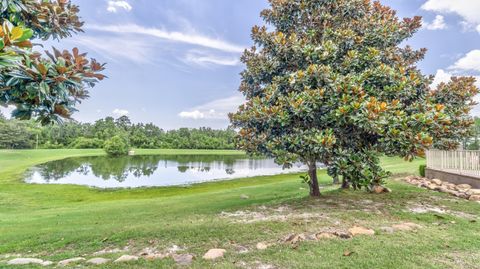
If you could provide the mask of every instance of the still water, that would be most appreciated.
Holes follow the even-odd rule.
[[[290,169],[283,169],[271,159],[253,159],[245,156],[189,155],[156,155],[152,156],[134,156],[114,158],[108,157],[89,157],[71,158],[47,163],[34,167],[27,172],[26,183],[45,184],[68,184],[83,185],[101,188],[128,188],[185,185],[203,182],[267,175],[273,175],[285,173],[303,172],[308,169],[301,164],[295,165]]]

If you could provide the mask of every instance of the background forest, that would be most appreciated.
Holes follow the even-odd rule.
[[[21,121],[7,118],[0,114],[0,149],[25,149],[38,148],[49,149],[72,148],[79,149],[102,148],[106,140],[118,135],[125,137],[129,141],[130,147],[137,148],[164,149],[168,148],[181,149],[234,149],[234,131],[230,129],[224,130],[216,130],[209,128],[190,129],[186,128],[166,131],[151,123],[146,124],[140,123],[134,125],[126,115],[116,119],[109,117],[98,120],[94,123],[84,123],[73,121],[67,121],[60,125],[52,125],[42,126],[34,121]]]

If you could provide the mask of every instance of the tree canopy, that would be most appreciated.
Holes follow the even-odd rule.
[[[14,118],[25,119],[35,118],[44,124],[60,121],[65,118],[70,118],[77,104],[88,97],[88,87],[92,87],[105,77],[100,72],[104,70],[104,65],[93,59],[89,59],[75,47],[72,51],[60,51],[53,48],[53,52],[45,51],[46,57],[41,53],[34,51],[32,40],[63,39],[81,31],[83,23],[78,16],[79,8],[67,0],[41,0],[2,0],[0,4],[0,106],[12,105],[16,107],[12,114]]]
[[[232,125],[239,129],[238,146],[250,153],[261,153],[275,158],[278,163],[288,166],[298,161],[308,164],[310,168],[308,180],[312,196],[320,195],[316,173],[316,163],[321,162],[328,166],[328,173],[334,177],[342,176],[346,187],[350,184],[355,188],[372,187],[381,184],[388,175],[379,165],[379,154],[404,157],[408,160],[424,155],[424,151],[432,147],[454,149],[469,133],[472,122],[469,112],[474,104],[473,97],[479,92],[472,77],[457,77],[432,89],[432,76],[425,76],[416,66],[417,62],[423,59],[427,50],[402,45],[421,27],[421,17],[399,19],[391,8],[369,0],[269,0],[271,7],[260,14],[268,25],[253,27],[252,36],[255,46],[245,52],[241,59],[247,66],[242,73],[241,91],[248,101],[231,116]]]

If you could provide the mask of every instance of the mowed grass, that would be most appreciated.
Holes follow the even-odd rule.
[[[78,186],[52,185],[31,185],[22,183],[22,175],[29,166],[52,160],[75,156],[87,156],[104,154],[99,150],[40,150],[36,151],[0,151],[0,268],[7,268],[5,255],[19,254],[23,257],[36,257],[54,261],[81,256],[89,259],[97,251],[107,248],[127,248],[127,254],[136,254],[146,247],[164,250],[175,244],[186,249],[180,253],[190,253],[197,257],[192,264],[192,268],[223,268],[254,267],[260,264],[284,268],[480,268],[480,204],[454,198],[447,195],[423,190],[392,179],[387,184],[394,192],[383,195],[369,194],[363,191],[339,191],[324,171],[319,171],[323,194],[320,199],[310,199],[306,188],[297,175],[280,175],[202,184],[187,187],[147,188],[128,190],[101,190]],[[374,237],[362,236],[347,240],[324,240],[300,243],[295,245],[284,243],[281,239],[292,233],[314,233],[332,229],[345,230],[357,225],[375,229],[377,233]],[[383,166],[397,175],[416,174],[421,160],[410,163],[397,158],[382,158]],[[172,259],[155,261],[140,260],[132,263],[103,265],[97,268],[170,268],[176,266]],[[235,151],[147,150],[139,150],[136,154],[243,154]],[[417,231],[386,233],[380,228],[403,222],[415,222],[423,227]],[[222,217],[221,212],[238,212],[261,212],[265,218],[258,221],[246,221],[241,217]],[[223,259],[213,262],[204,261],[200,258],[209,248],[223,248],[228,251]],[[444,212],[413,213],[411,207],[441,208]],[[259,241],[275,244],[266,250],[256,250],[255,246]],[[236,248],[240,245],[251,250],[247,253],[239,253]],[[279,214],[289,214],[291,218],[275,219]],[[109,258],[119,258],[120,253],[102,256]],[[241,199],[240,195],[248,195],[250,199]],[[309,214],[315,217],[301,218]],[[344,257],[345,252],[352,254]],[[36,268],[30,265],[24,268]]]

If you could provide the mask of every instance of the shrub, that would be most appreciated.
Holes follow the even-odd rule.
[[[72,143],[70,147],[76,149],[92,149],[103,148],[104,146],[104,141],[100,139],[94,138],[90,138],[80,137],[76,139]]]
[[[425,171],[426,169],[426,165],[421,165],[420,164],[419,169],[420,176],[425,177],[426,175]]]
[[[105,152],[110,156],[117,156],[128,155],[129,147],[128,143],[126,139],[120,136],[114,136],[114,137],[106,141],[104,147]]]

